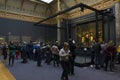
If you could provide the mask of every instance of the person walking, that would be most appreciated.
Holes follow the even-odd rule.
[[[59,51],[59,50],[56,44],[54,44],[51,49],[52,50],[53,60],[53,64],[55,68],[56,65],[59,66],[59,53],[58,55]]]
[[[69,45],[67,42],[64,42],[63,47],[60,51],[59,53],[61,64],[63,70],[61,78],[61,80],[68,80],[68,76],[69,68],[69,58],[70,54]]]

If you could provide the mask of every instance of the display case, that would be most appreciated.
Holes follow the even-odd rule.
[[[96,26],[95,22],[89,22],[91,23],[82,24],[76,27],[76,32],[77,40],[77,44],[79,44],[79,47],[81,43],[82,47],[89,47],[87,46],[91,45],[91,43],[95,40],[96,32]],[[102,21],[99,21],[98,24],[99,24],[98,29],[98,41],[101,42],[102,42],[103,38],[102,40],[102,34],[103,36],[102,31]]]

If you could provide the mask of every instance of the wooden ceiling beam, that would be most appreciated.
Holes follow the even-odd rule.
[[[51,9],[56,10],[52,5],[50,5]]]
[[[50,11],[53,16],[53,12],[52,9],[56,10],[50,5],[49,4],[50,8]]]
[[[67,7],[65,8],[69,8],[69,7],[64,0],[61,0],[61,2]]]
[[[77,10],[76,8],[76,12],[78,9],[79,13],[80,14],[81,14],[80,9],[79,7]],[[76,5],[79,3],[77,2],[79,1],[75,0],[74,1]]]
[[[48,11],[49,6],[48,4],[45,11],[45,15],[47,15],[47,11]]]
[[[7,4],[8,0],[5,0],[5,12],[7,9]]]
[[[21,0],[20,11],[22,10],[24,2],[24,0]]]
[[[38,3],[35,3],[33,11],[33,15],[34,14],[38,5]]]
[[[63,15],[60,16],[63,18],[68,18],[69,14],[70,13],[66,13]],[[67,7],[65,8],[69,8],[69,7],[64,0],[61,0],[61,2]]]

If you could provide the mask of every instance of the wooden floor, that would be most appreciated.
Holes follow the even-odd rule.
[[[0,61],[0,80],[16,80],[9,71],[4,64]]]

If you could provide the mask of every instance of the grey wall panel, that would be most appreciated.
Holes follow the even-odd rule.
[[[110,40],[114,41],[115,42],[116,41],[116,37],[115,28],[115,19],[114,21],[110,21]]]
[[[106,42],[110,41],[108,39],[108,26],[105,22],[104,27],[104,38],[105,42]]]
[[[38,39],[45,41],[48,40],[52,40],[56,39],[56,35],[57,37],[56,32],[57,34],[56,29],[52,28],[47,27],[49,26],[46,27],[45,25],[40,26],[36,26],[32,25],[35,23],[22,21],[17,20],[13,20],[9,19],[0,18],[0,36],[6,36],[7,39],[6,39],[8,42],[8,34],[10,31],[11,35],[20,36],[20,37],[25,36],[31,36],[32,40],[34,41]]]

